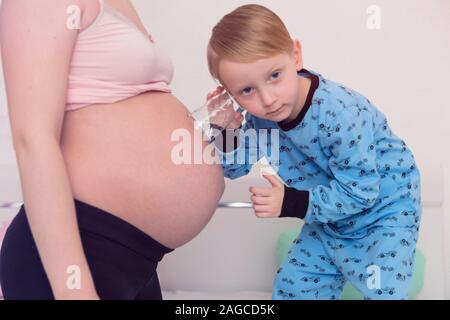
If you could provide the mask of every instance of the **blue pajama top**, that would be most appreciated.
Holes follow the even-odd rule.
[[[264,155],[286,185],[281,216],[299,217],[310,223],[319,223],[328,224],[335,231],[341,233],[354,233],[382,221],[397,227],[395,219],[389,220],[389,217],[400,213],[404,215],[417,216],[420,209],[420,182],[419,173],[412,153],[405,143],[393,133],[384,115],[366,98],[359,93],[340,84],[324,78],[321,74],[303,69],[298,75],[311,78],[311,86],[304,106],[296,119],[288,123],[279,123],[255,117],[247,112],[244,125],[239,130],[239,146],[232,149],[225,148],[226,153],[216,149],[221,157],[224,174],[227,178],[235,179],[249,173],[254,162],[237,163],[236,159],[239,152],[254,153],[255,145],[250,143],[243,133],[250,129],[266,129],[269,134],[275,129],[279,130],[279,152],[276,157],[269,152],[270,139],[265,139],[266,148],[256,147],[259,158]],[[400,227],[418,227],[418,220],[411,219],[409,225]]]

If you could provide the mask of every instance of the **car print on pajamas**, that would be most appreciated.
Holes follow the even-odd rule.
[[[279,152],[288,152],[288,153],[292,151],[292,148],[287,147],[283,145],[282,145],[279,150],[281,151]]]
[[[300,278],[300,281],[307,282],[311,282],[318,283],[320,282],[320,278],[318,277],[310,276],[312,277],[305,277],[307,276]]]
[[[291,285],[293,285],[296,283],[292,280],[287,278],[282,278],[282,280],[280,281],[287,283]]]
[[[390,257],[395,258],[397,255],[397,251],[389,251],[387,252],[381,253],[376,257],[381,258],[385,258]]]
[[[286,180],[286,184],[290,186],[291,185],[295,183],[302,182],[306,180],[305,177],[300,176],[294,179],[288,179]]]
[[[283,290],[279,290],[278,289],[277,294],[280,296],[284,298],[287,298],[292,299],[296,297],[296,295],[290,292],[286,292]]]
[[[320,260],[327,262],[331,265],[335,265],[335,264],[329,257],[322,255],[317,256],[321,259]]]
[[[312,256],[310,252],[305,249],[302,249],[299,251],[308,257],[311,257]]]
[[[343,244],[339,244],[335,246],[332,242],[328,240],[326,243],[330,249],[335,250],[343,249],[344,247],[344,245]]]
[[[304,268],[308,267],[307,265],[303,263],[298,261],[296,258],[293,258],[289,260],[289,264],[291,264],[298,267],[302,267]]]
[[[385,271],[392,272],[394,269],[394,267],[390,266],[382,266],[381,265],[380,270]]]
[[[316,264],[313,266],[313,267],[320,272],[322,272],[322,273],[326,271],[325,269]]]
[[[407,277],[406,275],[399,273],[396,274],[396,279],[400,281],[405,281]]]
[[[369,277],[373,276],[373,273],[369,274],[364,274],[360,273],[358,276],[358,280],[361,282],[366,281]]]
[[[362,260],[360,258],[356,258],[352,257],[351,258],[347,258],[343,259],[343,262],[346,263],[354,262],[355,263],[360,263]]]
[[[401,239],[400,242],[401,245],[405,247],[409,247],[410,245],[410,243],[405,239]]]
[[[383,295],[381,294],[386,293],[390,295],[394,295],[395,293],[395,288],[383,288],[381,289],[377,289],[376,292],[378,295]]]
[[[395,237],[396,233],[394,232],[386,232],[382,234],[384,238],[385,237],[389,237],[391,238]]]
[[[376,243],[377,245],[379,241],[377,240],[373,241],[368,247],[367,246],[366,253],[370,251],[370,250],[376,246]]]
[[[311,231],[308,235],[314,239],[317,240],[319,240],[320,242],[321,238],[317,232],[315,231]]]

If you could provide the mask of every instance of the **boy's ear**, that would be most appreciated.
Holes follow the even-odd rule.
[[[297,71],[299,71],[303,69],[303,68],[302,47],[300,41],[296,39],[294,39],[293,42],[293,49],[294,59]]]

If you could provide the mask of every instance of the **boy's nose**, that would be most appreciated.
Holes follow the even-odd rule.
[[[264,106],[269,109],[273,106],[277,99],[276,98],[275,94],[267,90],[263,91],[261,91],[261,98]]]

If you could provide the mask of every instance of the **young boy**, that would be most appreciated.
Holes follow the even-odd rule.
[[[317,73],[303,68],[300,41],[293,41],[281,19],[267,8],[257,5],[245,5],[227,15],[214,27],[208,48],[208,60],[210,72],[247,112],[245,123],[241,126],[242,116],[236,112],[234,122],[226,133],[238,131],[240,142],[234,149],[217,150],[220,155],[228,159],[240,152],[250,152],[251,144],[242,136],[245,131],[251,129],[279,130],[279,154],[265,155],[270,164],[276,168],[285,185],[273,176],[265,176],[273,185],[269,188],[251,188],[253,206],[258,217],[298,217],[305,222],[300,234],[293,244],[285,261],[278,271],[274,282],[273,299],[338,299],[345,283],[349,281],[368,299],[407,299],[407,293],[412,274],[421,213],[419,172],[411,152],[402,140],[392,132],[384,115],[368,100],[356,91],[329,80]],[[225,176],[233,180],[248,173],[253,163],[240,163],[225,161],[223,165]]]

